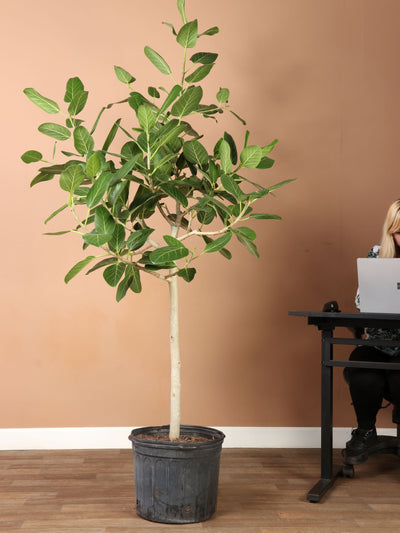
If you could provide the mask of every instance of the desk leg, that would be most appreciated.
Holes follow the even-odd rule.
[[[341,469],[337,469],[333,472],[332,454],[333,442],[333,430],[332,426],[333,420],[333,395],[332,391],[333,375],[333,368],[324,364],[332,359],[332,345],[329,341],[332,336],[332,330],[322,330],[322,340],[321,353],[322,357],[321,376],[321,478],[307,495],[307,500],[311,502],[319,502],[322,497],[334,482]]]

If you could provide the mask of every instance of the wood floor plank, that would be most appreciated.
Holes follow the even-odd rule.
[[[111,450],[0,452],[0,533],[139,533],[271,533],[342,533],[362,531],[382,533],[382,523],[385,532],[400,531],[400,459],[394,456],[374,456],[366,463],[357,467],[355,479],[339,478],[320,504],[312,504],[306,501],[306,494],[319,477],[319,450],[226,449],[222,452],[217,514],[210,520],[203,523],[178,526],[164,525],[146,521],[138,517],[135,512],[132,454],[131,450]],[[335,460],[340,461],[340,452],[335,450]]]

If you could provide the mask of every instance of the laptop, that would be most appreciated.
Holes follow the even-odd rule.
[[[357,258],[357,265],[360,300],[360,312],[385,313],[400,313],[400,258]]]

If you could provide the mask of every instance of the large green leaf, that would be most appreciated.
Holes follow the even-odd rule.
[[[247,238],[243,235],[237,234],[236,236],[239,242],[243,244],[251,254],[255,256],[257,258],[259,258],[259,253],[256,246],[253,241]]]
[[[185,80],[189,83],[196,83],[204,79],[209,73],[214,65],[212,64],[206,64],[208,65],[203,65],[198,68],[192,73],[185,78]]]
[[[253,242],[256,238],[256,233],[253,229],[243,226],[239,226],[241,227],[236,227],[232,229],[232,232]]]
[[[194,63],[207,64],[211,64],[215,62],[219,54],[215,53],[198,52],[192,56],[191,56],[190,60]]]
[[[179,85],[175,85],[171,90],[161,107],[160,112],[162,113],[167,110],[170,105],[174,102],[179,95],[182,89],[183,88]]]
[[[42,123],[37,129],[42,133],[58,140],[64,141],[70,138],[71,134],[70,130],[63,126],[53,123]]]
[[[215,26],[208,29],[199,35],[199,37],[200,37],[204,35],[211,36],[216,34],[219,33],[219,28]]]
[[[86,276],[87,275],[97,270],[105,267],[111,264],[113,264],[117,262],[119,260],[115,257],[109,257],[105,259],[104,259],[99,262],[89,270],[86,272]]]
[[[86,163],[86,173],[87,177],[92,178],[93,178],[97,175],[101,168],[101,158],[98,152],[94,152],[89,158]]]
[[[117,77],[120,81],[126,84],[134,83],[135,79],[128,71],[127,71],[121,67],[117,66],[114,66],[114,70]]]
[[[54,178],[54,174],[50,174],[43,172],[41,172],[31,181],[30,186],[31,187],[32,187],[38,183],[52,180]]]
[[[221,250],[228,244],[232,237],[232,233],[231,232],[227,232],[226,234],[207,244],[206,243],[205,249],[205,253],[210,253],[217,252]]]
[[[167,182],[160,185],[161,189],[167,194],[173,198],[186,208],[188,205],[188,200],[183,192],[171,183]]]
[[[113,287],[117,286],[123,275],[125,270],[125,264],[120,262],[119,263],[113,264],[109,266],[104,270],[103,275],[104,279],[109,285]]]
[[[233,195],[236,199],[240,200],[243,195],[243,193],[235,180],[231,175],[227,175],[223,174],[221,177],[221,182],[224,189]]]
[[[95,256],[89,256],[82,260],[80,261],[71,268],[66,275],[64,279],[65,283],[67,283],[80,272],[94,259],[95,259]]]
[[[61,173],[60,178],[60,187],[67,192],[74,193],[77,188],[81,185],[85,178],[85,175],[81,165],[73,165],[68,167]]]
[[[185,281],[189,282],[193,280],[195,276],[196,272],[196,270],[195,268],[191,268],[185,267],[187,268],[180,269],[177,273],[177,275],[184,279]]]
[[[112,237],[108,243],[110,249],[115,252],[118,253],[124,248],[125,242],[125,229],[122,224],[116,224]]]
[[[114,175],[110,172],[102,172],[100,176],[96,180],[94,184],[91,188],[87,196],[86,201],[88,207],[91,208],[97,205],[102,199]]]
[[[68,108],[68,111],[71,116],[75,116],[81,112],[84,108],[86,104],[88,97],[88,92],[83,90],[82,90],[75,95],[70,104]]]
[[[94,221],[95,225],[95,229],[98,234],[113,234],[116,224],[112,216],[108,210],[103,206],[98,206],[95,210],[95,216]]]
[[[88,130],[83,126],[79,126],[74,129],[73,138],[74,136],[74,145],[77,151],[82,155],[86,154],[94,148],[94,141]]]
[[[168,74],[167,75],[171,74],[171,70],[168,64],[167,63],[158,53],[148,46],[147,45],[144,49],[145,54],[148,58],[158,70],[164,74]]]
[[[132,266],[130,270],[130,274],[132,275],[132,279],[130,284],[130,288],[133,292],[138,293],[142,292],[142,288],[140,276],[140,272],[137,268]]]
[[[222,171],[228,174],[232,172],[232,170],[231,151],[229,143],[225,140],[223,138],[219,144],[219,158],[221,162]]]
[[[66,90],[64,98],[64,101],[68,103],[72,102],[72,101],[76,94],[80,93],[79,92],[84,90],[84,86],[81,80],[77,77],[72,77],[74,78],[71,78],[67,81]]]
[[[205,168],[209,162],[209,157],[206,149],[199,141],[195,140],[190,140],[192,141],[185,142],[183,146],[183,152],[185,157],[188,161],[197,165],[201,168]]]
[[[248,217],[253,219],[260,220],[265,220],[269,219],[276,220],[280,220],[282,219],[281,216],[274,214],[255,213],[251,213]]]
[[[178,33],[176,40],[180,44],[185,48],[193,48],[196,44],[198,36],[198,24],[197,20],[193,20],[184,24]]]
[[[185,257],[190,253],[188,249],[183,245],[172,245],[170,246],[162,247],[158,248],[150,253],[149,256],[150,261],[154,264],[167,264],[169,263]]]
[[[59,113],[60,109],[57,103],[43,96],[33,88],[26,88],[23,92],[32,102],[46,112],[50,114],[54,114]]]
[[[103,145],[102,150],[106,152],[108,150],[118,131],[120,122],[121,122],[121,119],[117,119],[114,123],[110,130],[110,131]]]
[[[43,157],[41,153],[35,150],[30,150],[26,152],[21,156],[22,161],[29,164],[29,163],[41,161]]]
[[[180,98],[176,101],[172,107],[171,112],[172,115],[181,117],[186,116],[197,109],[203,95],[203,89],[199,86],[191,86],[186,90]]]
[[[152,109],[149,105],[141,105],[138,109],[137,115],[140,126],[142,127],[144,131],[148,132],[154,127],[156,120],[155,114]]]
[[[177,0],[177,4],[179,12],[180,12],[183,23],[186,24],[187,20],[186,18],[185,7],[185,0]]]
[[[233,165],[237,165],[237,155],[238,157],[237,151],[236,144],[233,138],[228,132],[224,132],[224,138],[228,143],[230,147],[231,151],[231,158]]]
[[[100,247],[107,243],[112,237],[112,234],[105,234],[90,233],[83,235],[83,239],[85,243],[85,244]]]
[[[150,228],[146,228],[144,229],[138,230],[130,235],[127,240],[127,246],[129,250],[133,251],[138,249],[144,245],[151,234],[151,233],[155,230]]]
[[[262,156],[262,152],[261,147],[255,145],[246,146],[242,151],[240,155],[240,160],[242,165],[247,168],[251,169],[256,168],[259,164],[261,160]]]

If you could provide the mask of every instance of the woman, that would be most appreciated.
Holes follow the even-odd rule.
[[[350,387],[351,396],[357,420],[358,427],[352,431],[352,438],[347,443],[344,452],[347,463],[358,464],[368,459],[368,450],[378,442],[375,425],[376,416],[384,398],[393,403],[393,423],[400,424],[400,370],[389,370],[358,368],[345,368],[345,375]],[[400,257],[400,198],[389,207],[384,224],[381,244],[373,246],[367,257],[374,258],[387,258]],[[354,361],[400,362],[400,347],[384,346],[359,346],[351,354],[349,360]],[[368,328],[365,332],[368,338],[392,340],[400,340],[400,330],[385,330]],[[360,298],[358,292],[356,298],[356,306],[360,308]]]

